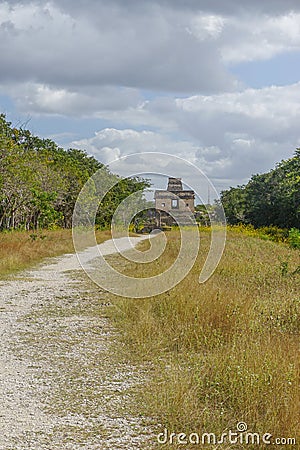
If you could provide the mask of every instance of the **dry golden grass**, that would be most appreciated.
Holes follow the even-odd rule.
[[[115,299],[116,309],[115,320],[122,333],[123,348],[134,361],[138,355],[141,360],[150,361],[153,367],[150,387],[141,391],[140,412],[157,418],[157,422],[174,432],[214,432],[220,434],[228,428],[234,430],[238,421],[245,421],[252,432],[269,433],[278,437],[297,437],[299,442],[300,371],[299,344],[300,322],[300,274],[291,274],[299,265],[299,251],[269,241],[265,241],[229,230],[224,256],[213,277],[203,285],[198,284],[199,266],[204,260],[203,252],[199,257],[199,261],[184,280],[170,291],[153,298],[143,299]],[[175,231],[168,234],[169,244],[163,257],[152,266],[132,264],[125,271],[142,277],[157,272],[157,266],[164,268],[169,257],[173,258],[179,243],[179,236]],[[201,240],[202,248],[208,250],[209,234],[203,233]],[[282,263],[288,263],[288,276],[282,272]]]
[[[164,426],[171,432],[213,432],[219,435],[225,430],[234,429],[238,421],[246,421],[251,432],[270,433],[274,436],[300,438],[298,434],[300,395],[300,360],[299,356],[300,310],[300,275],[294,272],[299,265],[299,251],[235,231],[229,231],[224,256],[213,277],[203,285],[198,284],[199,270],[209,247],[209,233],[201,233],[201,253],[195,266],[181,283],[171,290],[154,298],[142,299],[126,299],[114,298],[115,307],[112,313],[116,324],[121,333],[120,357],[127,356],[131,362],[147,361],[152,368],[150,385],[139,392],[138,413],[152,417],[161,425],[160,431]],[[28,233],[10,233],[0,234],[0,276],[36,263],[46,257],[73,251],[71,232],[67,230],[40,232],[34,241]],[[177,254],[179,246],[179,235],[176,231],[167,233],[169,243],[163,256],[153,264],[129,264],[124,267],[124,271],[142,277],[152,275],[166,269]],[[97,234],[99,242],[110,237],[110,231]],[[259,448],[251,445],[242,446],[233,448]],[[145,250],[150,243],[144,242]]]
[[[0,232],[0,277],[4,277],[13,272],[27,268],[39,262],[44,258],[57,256],[67,253],[74,252],[72,237],[72,230],[60,229],[58,230],[42,230],[38,232],[21,232],[17,231],[11,232]],[[97,231],[97,240],[99,243],[111,237],[110,231]]]

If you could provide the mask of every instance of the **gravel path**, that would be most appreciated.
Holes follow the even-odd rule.
[[[130,400],[136,386],[145,381],[146,368],[133,367],[113,354],[112,348],[116,332],[107,316],[110,306],[109,295],[87,281],[79,265],[76,255],[66,255],[48,261],[34,270],[27,271],[0,283],[0,450],[37,449],[61,450],[68,449],[131,449],[152,448],[148,441],[152,428],[146,424],[148,419],[134,416],[130,411]],[[118,247],[125,250],[146,237],[135,238],[122,238],[118,240]],[[117,252],[111,240],[101,244],[101,251],[107,255]],[[95,256],[95,248],[85,251],[86,260],[90,262]]]

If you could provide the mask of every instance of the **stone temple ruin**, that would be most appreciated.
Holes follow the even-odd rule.
[[[194,210],[195,194],[193,190],[184,190],[182,184],[181,178],[174,178],[170,177],[168,181],[167,190],[156,190],[154,196],[155,202],[156,218],[157,226],[161,227],[163,225],[171,226],[177,222],[177,223],[189,225],[191,222],[190,215],[194,214],[195,208]]]

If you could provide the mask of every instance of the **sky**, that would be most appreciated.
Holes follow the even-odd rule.
[[[134,0],[102,0],[0,1],[0,109],[14,125],[29,128],[34,134],[52,139],[65,148],[82,148],[105,164],[119,157],[133,153],[154,152],[168,153],[188,160],[201,169],[210,179],[218,191],[247,182],[252,174],[268,171],[277,163],[292,156],[300,141],[300,0]],[[174,176],[180,176],[180,168],[174,166]]]

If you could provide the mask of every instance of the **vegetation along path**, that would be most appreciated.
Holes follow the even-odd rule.
[[[106,314],[109,309],[108,296],[96,286],[88,282],[80,269],[76,255],[69,254],[48,261],[34,270],[26,271],[0,283],[0,400],[1,404],[0,419],[0,450],[35,449],[129,449],[146,448],[150,432],[144,418],[134,416],[128,407],[131,393],[137,385],[143,382],[144,374],[140,368],[136,368],[119,358],[112,350],[115,332]],[[99,245],[106,254],[113,254],[116,250],[111,240]],[[118,240],[124,251],[131,243],[123,238]],[[135,244],[146,237],[131,238]],[[87,252],[87,259],[93,257],[93,252]]]

